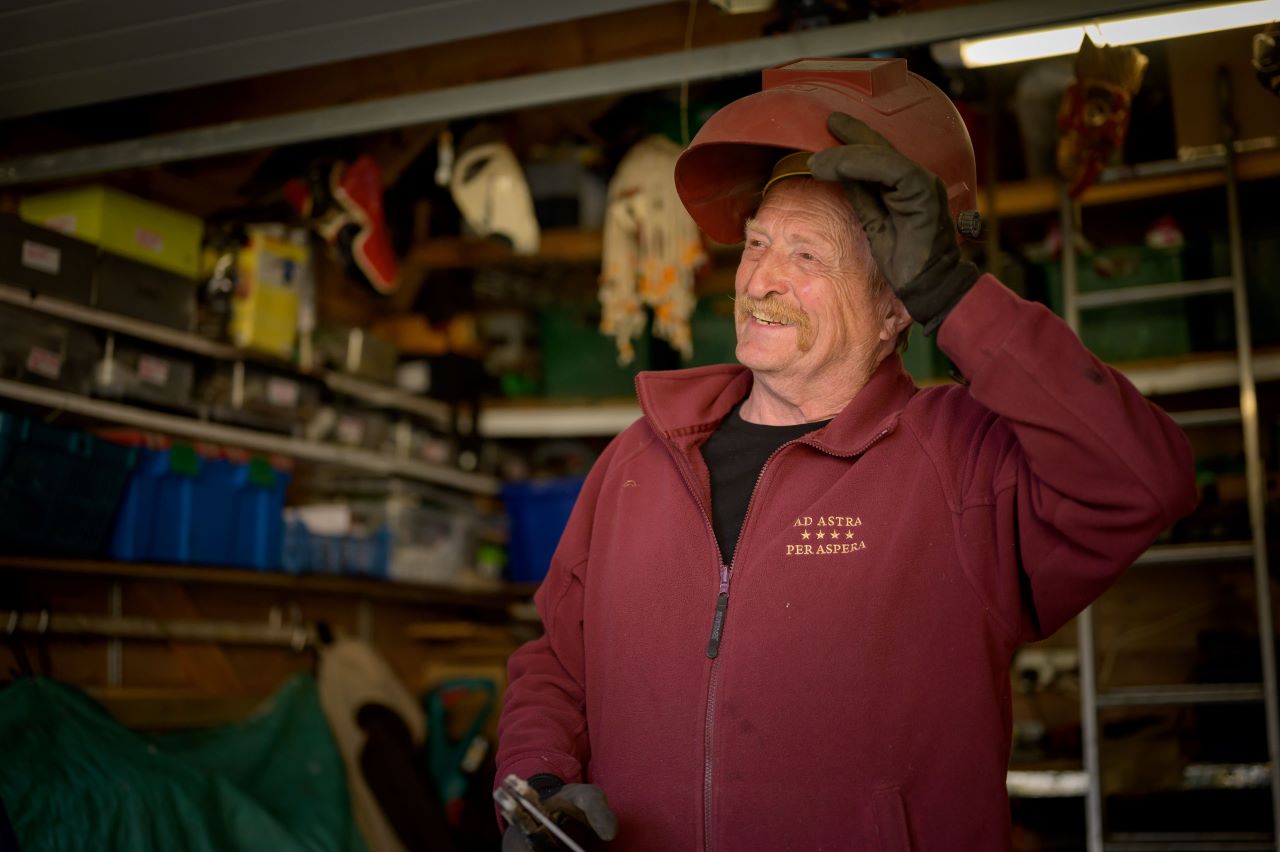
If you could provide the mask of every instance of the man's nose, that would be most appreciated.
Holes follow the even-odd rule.
[[[770,296],[785,294],[790,288],[790,271],[784,257],[771,247],[765,251],[751,270],[746,282],[745,293],[755,299],[763,299]]]

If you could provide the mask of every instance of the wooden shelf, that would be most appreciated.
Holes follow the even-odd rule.
[[[1222,158],[1207,158],[1187,163],[1161,163],[1110,171],[1096,184],[1084,192],[1080,200],[1082,206],[1093,206],[1162,196],[1221,186],[1225,183]],[[1001,218],[1057,213],[1060,205],[1060,184],[1053,177],[1000,184],[996,192],[996,215]],[[1237,175],[1242,182],[1280,176],[1280,148],[1240,154],[1237,159]],[[979,192],[979,211],[985,217],[990,216],[985,195]]]
[[[603,236],[601,231],[570,229],[552,229],[541,232],[539,251],[532,255],[518,255],[501,240],[469,237],[435,237],[411,249],[405,260],[407,266],[422,268],[453,268],[487,266],[507,264],[576,263],[598,263],[602,252]]]
[[[510,605],[526,602],[538,587],[534,584],[503,584],[492,588],[466,589],[371,579],[317,575],[299,575],[228,568],[117,562],[104,560],[34,556],[0,556],[0,571],[24,571],[214,585],[223,585],[276,590],[306,594],[320,594],[446,607],[506,611]]]
[[[542,231],[539,251],[532,255],[516,255],[502,240],[451,236],[434,237],[410,250],[404,262],[411,267],[445,269],[504,265],[595,264],[600,262],[603,240],[601,231],[563,228]],[[1225,182],[1221,157],[1183,163],[1174,161],[1108,170],[1100,181],[1084,193],[1080,201],[1085,207],[1142,199],[1220,186]],[[1052,177],[999,184],[996,189],[996,214],[1001,218],[1057,213],[1060,201],[1059,182]],[[1237,175],[1242,182],[1280,176],[1280,148],[1242,153],[1237,158]],[[985,193],[979,192],[979,212],[985,217],[990,216]],[[737,247],[713,243],[708,248],[714,253],[733,251]]]

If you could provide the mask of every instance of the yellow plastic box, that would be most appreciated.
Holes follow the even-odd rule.
[[[198,275],[203,222],[197,217],[99,184],[23,198],[20,204],[21,217],[29,222],[69,234],[97,245],[113,253],[193,279]]]

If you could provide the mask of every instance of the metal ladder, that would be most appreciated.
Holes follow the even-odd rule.
[[[1086,796],[1087,849],[1091,852],[1126,852],[1130,850],[1280,850],[1280,716],[1277,705],[1277,679],[1265,528],[1265,485],[1260,446],[1256,391],[1244,265],[1244,251],[1235,158],[1235,139],[1230,107],[1230,89],[1225,74],[1219,75],[1226,140],[1221,165],[1225,172],[1231,272],[1230,277],[1135,287],[1121,290],[1080,293],[1073,232],[1076,210],[1064,191],[1061,198],[1063,306],[1067,322],[1078,334],[1082,310],[1212,293],[1230,293],[1233,300],[1239,392],[1239,408],[1187,412],[1175,418],[1183,428],[1239,422],[1243,432],[1251,539],[1248,543],[1153,547],[1137,564],[1205,563],[1252,560],[1262,667],[1262,683],[1134,687],[1098,693],[1092,606],[1077,619],[1084,766],[1089,780]],[[1161,833],[1105,837],[1100,765],[1099,708],[1113,707],[1197,705],[1262,701],[1265,707],[1273,829],[1272,835]]]

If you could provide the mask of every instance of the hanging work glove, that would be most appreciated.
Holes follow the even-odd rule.
[[[544,774],[531,777],[528,782],[540,795],[544,810],[572,837],[578,839],[593,832],[602,841],[612,841],[617,834],[617,819],[609,807],[603,789],[593,784],[565,784],[553,775]],[[513,824],[508,826],[503,838],[502,852],[539,852],[543,849],[559,849],[559,844],[546,845],[530,839],[519,826]]]
[[[889,141],[864,123],[844,113],[835,112],[827,119],[830,132],[847,144],[818,152],[809,159],[809,167],[817,179],[840,182],[865,232],[878,267],[913,319],[923,325],[926,334],[933,334],[979,276],[978,268],[961,257],[949,211],[946,189],[941,180],[920,165],[898,152]]]

